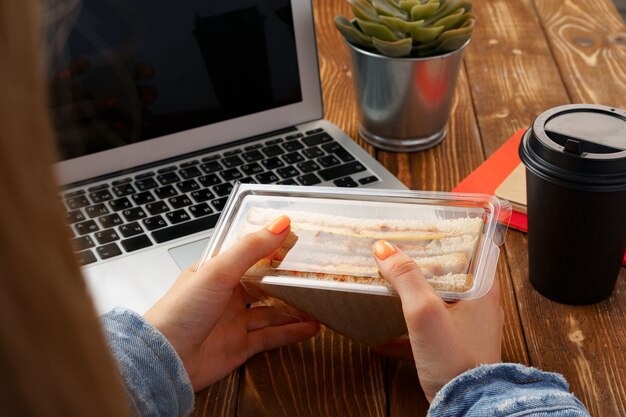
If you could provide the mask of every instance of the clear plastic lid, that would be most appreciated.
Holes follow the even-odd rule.
[[[500,246],[504,240],[510,214],[510,206],[507,202],[488,195],[414,191],[402,191],[238,184],[233,190],[200,264],[226,250],[244,235],[262,228],[281,215],[288,215],[291,220],[291,231],[283,246],[270,257],[261,261],[247,272],[242,279],[246,283],[262,283],[265,288],[269,286],[314,289],[387,296],[397,296],[392,287],[379,275],[371,249],[376,240],[384,239],[394,244],[414,259],[431,285],[446,300],[474,299],[483,296],[492,286]]]

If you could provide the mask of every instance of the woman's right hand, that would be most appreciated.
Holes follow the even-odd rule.
[[[413,260],[387,241],[378,241],[372,247],[381,275],[390,282],[400,296],[409,335],[409,339],[420,383],[429,402],[444,385],[460,374],[479,365],[501,362],[501,346],[504,315],[500,302],[499,286],[496,280],[489,293],[477,300],[461,301],[450,305],[442,300],[428,283]],[[375,350],[385,355],[385,348],[381,347]]]

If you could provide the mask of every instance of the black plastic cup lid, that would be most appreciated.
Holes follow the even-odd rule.
[[[608,191],[626,189],[626,112],[619,109],[598,105],[566,105],[553,108],[539,115],[524,135],[519,150],[520,157],[525,166],[536,175],[553,182],[574,186]]]

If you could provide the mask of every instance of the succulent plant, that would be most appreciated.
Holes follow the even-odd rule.
[[[464,45],[471,36],[476,17],[472,13],[472,0],[347,0],[355,17],[352,21],[343,16],[336,16],[335,25],[348,42],[358,47],[376,52],[389,57],[422,57],[438,55],[453,51]]]

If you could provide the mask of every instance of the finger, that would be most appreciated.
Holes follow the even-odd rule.
[[[302,321],[297,318],[298,317],[291,316],[275,308],[263,306],[265,307],[257,307],[251,308],[246,311],[246,317],[247,329],[248,331],[260,329],[270,326],[279,326]]]
[[[252,331],[248,333],[248,341],[247,350],[248,358],[258,353],[290,344],[297,343],[307,339],[315,335],[319,330],[319,324],[314,322],[307,322],[305,323],[294,323],[281,326],[274,326]]]
[[[416,263],[408,256],[401,251],[395,246],[386,241],[382,240],[377,242],[373,246],[373,250],[378,268],[381,274],[386,280],[390,282],[399,295],[403,304],[413,305],[421,302],[422,299],[432,297],[438,297],[435,291],[427,282]]]
[[[243,274],[257,262],[273,253],[284,241],[288,235],[290,228],[290,219],[286,216],[280,216],[263,229],[245,236],[232,247],[203,265],[199,270],[200,274],[208,279],[212,289],[217,290],[230,290],[236,286]]]

